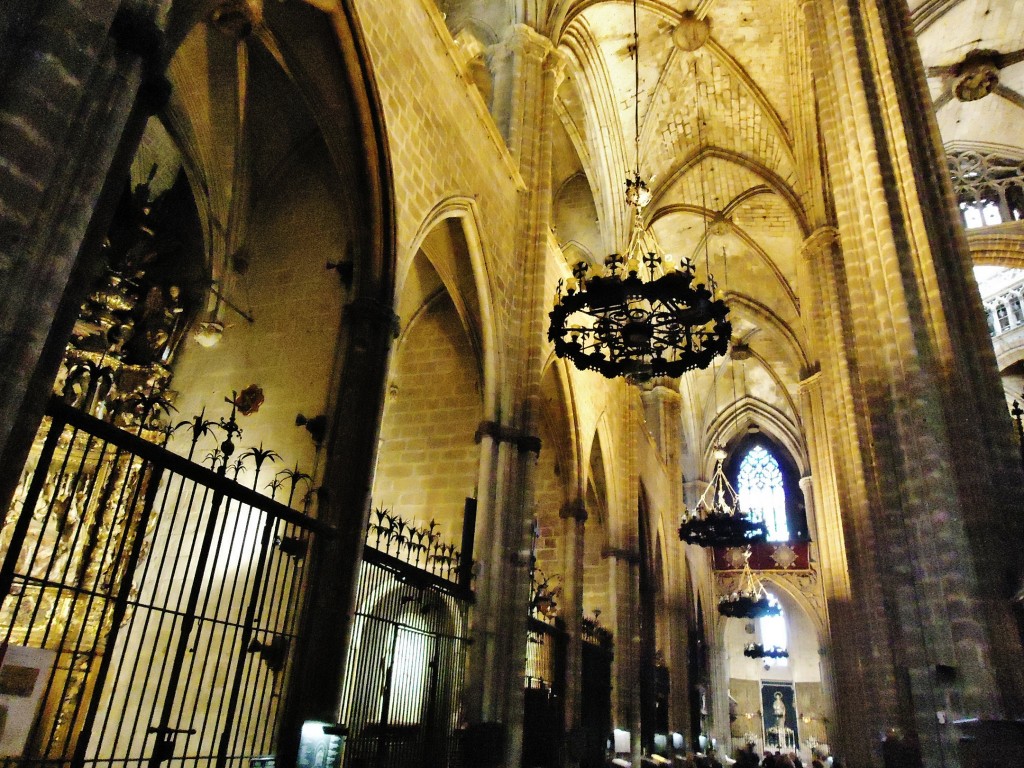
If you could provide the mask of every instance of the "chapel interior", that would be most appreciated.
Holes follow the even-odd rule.
[[[1017,0],[8,0],[0,5],[0,585],[0,768],[705,768],[780,752],[811,768],[980,768],[1024,764],[1024,6]]]

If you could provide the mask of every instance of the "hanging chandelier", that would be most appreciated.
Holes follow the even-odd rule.
[[[749,566],[750,551],[749,546],[745,553],[745,563],[736,590],[723,596],[719,599],[718,608],[720,614],[726,617],[735,618],[760,618],[770,616],[776,616],[781,614],[781,606],[769,596],[761,581]]]
[[[686,257],[673,267],[662,253],[651,233],[643,225],[643,209],[652,198],[639,170],[639,41],[636,4],[634,0],[634,25],[636,169],[626,181],[625,200],[632,213],[632,230],[625,253],[609,255],[600,266],[581,261],[572,268],[572,277],[557,286],[548,334],[557,357],[569,359],[578,369],[596,371],[608,378],[625,377],[638,383],[659,376],[678,377],[690,370],[707,368],[714,358],[725,354],[731,334],[728,309],[709,273],[707,283],[697,282],[694,262]]]
[[[774,646],[767,648],[762,644],[758,643],[750,643],[745,645],[743,653],[745,657],[756,659],[766,658],[773,659],[781,659],[789,657],[789,652],[785,649],[778,646]]]
[[[738,495],[724,473],[725,450],[719,446],[715,451],[716,466],[711,480],[692,509],[687,507],[684,511],[678,535],[683,542],[704,547],[741,547],[766,540],[768,533],[765,522],[752,520],[742,512]]]

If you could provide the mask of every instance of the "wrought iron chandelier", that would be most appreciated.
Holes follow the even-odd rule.
[[[736,590],[723,596],[719,599],[718,608],[720,614],[726,617],[737,618],[760,618],[768,616],[776,616],[781,614],[781,606],[769,596],[761,581],[749,566],[750,548],[745,552],[745,563]]]
[[[731,333],[728,309],[710,273],[706,284],[696,281],[695,263],[686,257],[673,267],[662,253],[652,234],[644,228],[643,209],[652,197],[639,171],[639,41],[636,4],[634,0],[634,26],[636,165],[633,175],[626,180],[625,201],[632,210],[632,230],[625,253],[609,255],[600,266],[581,261],[573,267],[573,277],[558,283],[548,333],[557,357],[570,359],[579,370],[594,370],[608,378],[623,377],[639,382],[660,376],[677,377],[690,370],[707,368],[715,357],[726,354]]]
[[[740,547],[763,541],[767,538],[768,532],[764,522],[750,519],[742,511],[737,493],[726,477],[723,469],[726,452],[720,446],[715,449],[716,464],[712,479],[692,509],[688,507],[684,510],[682,522],[679,529],[680,539],[686,543],[706,547]]]
[[[758,643],[750,643],[745,645],[743,653],[745,657],[756,659],[764,658],[777,659],[789,658],[789,651],[778,646],[774,646],[767,648],[762,644]]]

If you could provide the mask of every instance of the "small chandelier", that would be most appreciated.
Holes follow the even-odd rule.
[[[742,513],[738,495],[726,477],[723,468],[726,452],[720,445],[715,451],[716,464],[712,478],[694,507],[685,509],[679,531],[680,539],[686,543],[706,547],[740,547],[763,541],[767,538],[768,532],[764,522],[752,520]]]
[[[788,658],[789,654],[787,650],[778,646],[774,646],[767,648],[762,644],[758,643],[749,643],[744,648],[743,654],[746,657],[754,659],[766,658],[773,659],[779,659]]]
[[[652,235],[644,228],[642,212],[652,196],[639,171],[639,38],[634,0],[635,122],[636,168],[626,180],[624,199],[633,212],[632,232],[625,253],[608,255],[603,265],[592,266],[583,260],[573,267],[571,279],[558,281],[548,334],[557,357],[570,359],[578,369],[596,371],[608,378],[625,377],[636,383],[660,376],[677,377],[690,370],[707,368],[714,358],[725,354],[731,334],[727,307],[710,275],[706,284],[697,282],[694,261],[685,258],[673,268],[660,251]]]
[[[781,606],[769,596],[762,583],[749,566],[750,551],[749,546],[745,554],[745,564],[736,590],[719,598],[718,610],[721,615],[732,618],[748,618],[752,619],[781,615]]]

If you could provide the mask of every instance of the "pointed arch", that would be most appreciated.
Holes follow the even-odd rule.
[[[676,183],[692,170],[698,167],[705,159],[714,158],[735,164],[751,172],[762,179],[768,187],[781,196],[796,217],[802,237],[806,237],[811,231],[806,211],[794,189],[777,173],[760,162],[736,151],[714,146],[708,146],[699,149],[687,157],[683,158],[677,167],[671,170],[664,181],[657,187],[648,209],[657,212],[661,200]]]
[[[541,391],[542,395],[541,412],[556,443],[551,448],[559,458],[559,466],[569,474],[562,482],[563,502],[569,502],[584,497],[584,472],[581,461],[581,449],[574,391],[563,361],[552,356],[547,361],[541,374]]]
[[[427,237],[439,226],[450,220],[457,225],[466,249],[470,280],[466,280],[466,272],[454,269],[454,265],[442,263],[437,254],[430,247],[423,253],[431,262],[453,300],[465,324],[472,328],[480,343],[480,355],[482,363],[484,415],[486,419],[494,419],[497,412],[497,383],[499,379],[497,324],[494,315],[492,295],[484,250],[480,233],[479,214],[474,198],[454,196],[437,203],[426,216],[412,239],[407,253],[412,256],[422,249]],[[404,285],[413,263],[414,258],[405,258],[397,282],[400,287]],[[474,305],[477,311],[469,312]]]

